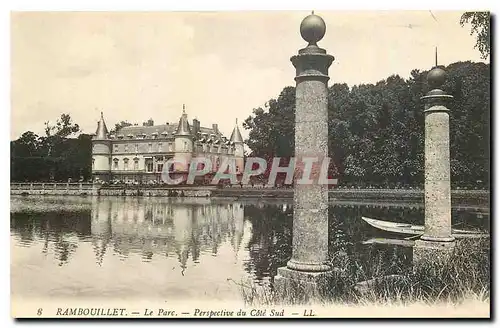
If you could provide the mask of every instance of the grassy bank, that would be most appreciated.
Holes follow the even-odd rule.
[[[448,262],[442,263],[430,263],[426,265],[403,266],[396,258],[390,265],[375,262],[371,268],[362,268],[359,263],[342,263],[342,268],[338,267],[342,254],[336,254],[332,255],[332,265],[336,268],[334,278],[325,294],[324,303],[362,306],[371,305],[390,305],[431,304],[445,303],[458,305],[471,301],[482,303],[489,303],[490,297],[490,260],[489,239],[459,239]],[[240,288],[246,304],[250,306],[264,306],[282,303],[272,286],[262,286],[251,283],[241,283]],[[298,296],[287,295],[291,301],[284,303],[301,304],[311,303],[305,294],[298,293]]]

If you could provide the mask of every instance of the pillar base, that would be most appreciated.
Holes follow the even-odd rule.
[[[424,265],[429,262],[436,263],[443,263],[449,261],[453,252],[455,245],[455,240],[453,237],[449,238],[432,238],[430,239],[423,236],[423,238],[416,240],[413,249],[413,264],[418,266],[419,265]]]
[[[432,236],[422,235],[419,240],[424,241],[438,243],[447,243],[452,242],[456,239],[455,238],[451,236],[447,237],[436,237]],[[447,245],[443,246],[446,247],[446,246]]]
[[[279,301],[286,304],[291,304],[320,303],[328,300],[330,288],[333,277],[333,270],[318,272],[299,271],[284,267],[279,267],[274,280],[274,288]]]

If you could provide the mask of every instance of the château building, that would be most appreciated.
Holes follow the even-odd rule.
[[[129,126],[121,128],[113,134],[109,134],[102,112],[95,135],[92,141],[92,174],[93,180],[109,181],[113,180],[145,182],[162,180],[161,176],[164,169],[170,171],[173,179],[188,172],[188,166],[178,162],[190,163],[191,159],[200,157],[209,158],[212,163],[212,173],[216,172],[225,159],[234,158],[237,173],[243,172],[244,144],[237,122],[229,139],[219,131],[217,124],[212,124],[212,127],[202,127],[199,120],[194,118],[191,125],[188,120],[187,115],[184,110],[177,124],[168,123],[159,125],[155,125],[152,119],[140,126]],[[169,168],[164,167],[167,161],[172,158],[177,161]]]

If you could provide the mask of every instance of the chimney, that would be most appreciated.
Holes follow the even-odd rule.
[[[218,128],[218,124],[212,124],[212,128],[215,134],[218,134],[219,133]]]
[[[194,120],[193,118],[193,134],[196,135],[200,130],[200,121],[195,118]]]

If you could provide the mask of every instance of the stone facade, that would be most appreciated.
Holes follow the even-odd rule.
[[[232,136],[228,138],[222,135],[217,124],[213,124],[211,128],[201,127],[198,119],[193,119],[192,124],[188,123],[187,114],[183,112],[178,124],[168,124],[157,125],[151,120],[141,126],[131,126],[122,128],[112,135],[108,131],[102,113],[92,144],[92,172],[94,180],[100,180],[107,181],[112,180],[145,182],[153,180],[162,181],[162,171],[167,170],[176,174],[185,174],[189,168],[181,162],[188,163],[195,158],[209,158],[212,163],[212,172],[216,172],[226,159],[234,159],[236,163],[236,169],[238,173],[243,172],[244,143],[237,124],[234,128]],[[166,168],[167,160],[174,160],[170,167]]]

